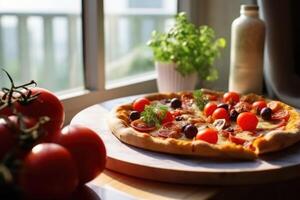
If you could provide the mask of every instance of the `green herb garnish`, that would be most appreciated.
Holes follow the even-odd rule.
[[[200,90],[195,90],[193,93],[193,95],[195,102],[197,106],[200,110],[203,110],[205,105],[207,104],[208,100],[203,94],[203,92],[199,89]]]
[[[147,124],[151,126],[161,127],[160,126],[162,121],[165,117],[168,110],[168,107],[163,105],[153,104],[151,105],[146,105],[144,110],[141,114],[141,119]]]

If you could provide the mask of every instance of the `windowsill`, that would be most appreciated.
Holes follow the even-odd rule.
[[[148,81],[156,79],[156,74],[153,70],[152,72],[144,73],[146,74],[141,74],[124,78],[125,79],[121,79],[114,81],[108,82],[105,87],[105,89],[109,90],[110,89],[118,88],[119,87],[131,85],[139,83],[146,81]]]
[[[83,87],[77,87],[79,88],[68,89],[70,90],[66,90],[59,92],[54,93],[58,96],[61,101],[71,98],[80,96],[88,94],[89,92],[91,92]]]

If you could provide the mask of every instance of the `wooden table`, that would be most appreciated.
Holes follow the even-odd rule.
[[[172,184],[146,180],[123,175],[118,173],[106,170],[100,175],[87,185],[90,188],[88,197],[80,198],[77,196],[78,199],[93,200],[136,200],[140,199],[147,200],[177,200],[181,199],[188,200],[221,200],[228,199],[232,200],[239,199],[248,200],[265,199],[270,199],[274,200],[278,199],[299,199],[299,194],[300,180],[294,180],[286,182],[257,185],[231,186],[230,187],[218,186],[192,185]]]
[[[138,178],[127,176],[114,171],[106,170],[89,184],[88,187],[84,188],[75,195],[76,199],[107,200],[107,199],[118,200],[154,199],[156,200],[179,199],[193,200],[200,199],[252,199],[293,199],[294,196],[297,200],[298,195],[297,191],[300,186],[300,180],[297,179],[284,182],[264,184],[265,185],[254,185],[232,186],[217,186],[195,185],[165,183]],[[117,104],[130,101],[137,97],[131,97],[127,98],[123,98],[112,101],[105,102],[101,104],[107,108],[110,108]]]

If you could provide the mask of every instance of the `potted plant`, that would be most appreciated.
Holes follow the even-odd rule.
[[[176,15],[174,26],[166,33],[159,33],[153,30],[152,37],[147,44],[152,48],[154,56],[156,69],[158,73],[157,84],[158,82],[158,88],[160,92],[169,92],[185,90],[193,90],[195,86],[198,77],[204,80],[212,81],[218,79],[218,71],[213,65],[214,60],[220,55],[220,49],[226,47],[226,42],[224,38],[215,39],[215,37],[213,29],[207,26],[203,26],[197,27],[187,20],[186,13],[182,12]]]

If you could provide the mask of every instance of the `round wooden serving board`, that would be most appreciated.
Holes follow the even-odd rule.
[[[107,150],[107,168],[127,175],[159,181],[168,182],[190,184],[224,185],[247,184],[253,184],[287,180],[293,178],[300,177],[300,145],[299,143],[281,152],[273,153],[253,161],[237,161],[211,160],[203,158],[192,158],[153,152],[137,148],[120,142],[110,131],[107,125],[107,117],[112,106],[122,103],[131,101],[132,99],[127,97],[102,103],[90,107],[77,114],[72,120],[71,124],[81,124],[91,128],[98,133],[105,143]]]

